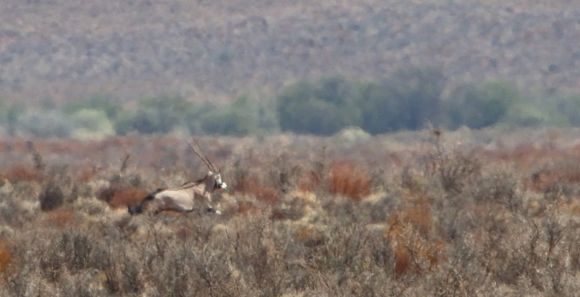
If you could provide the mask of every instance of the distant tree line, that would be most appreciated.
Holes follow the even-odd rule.
[[[230,104],[222,105],[193,103],[179,96],[169,96],[150,98],[128,103],[118,99],[105,96],[97,96],[68,103],[58,107],[51,104],[36,108],[26,108],[21,104],[0,100],[0,135],[19,135],[43,137],[70,137],[80,139],[94,139],[108,136],[135,133],[147,134],[176,132],[241,136],[281,132],[321,135],[331,135],[347,127],[359,127],[371,134],[377,134],[403,130],[416,130],[424,128],[429,123],[445,128],[454,129],[464,126],[477,129],[493,126],[580,126],[580,95],[551,91],[522,92],[518,87],[508,82],[498,81],[462,84],[451,87],[442,73],[435,68],[409,68],[397,71],[381,80],[369,82],[351,80],[341,77],[324,78],[313,81],[300,81],[282,90],[278,96],[269,100],[257,100],[247,97],[239,97]]]
[[[530,92],[524,95],[516,85],[502,81],[493,81],[477,83],[465,83],[450,88],[443,74],[435,68],[412,68],[397,71],[383,80],[374,82],[358,82],[339,77],[327,78],[312,82],[299,82],[287,88],[277,98],[277,112],[281,131],[322,135],[331,135],[348,126],[359,127],[372,134],[388,133],[394,131],[423,129],[429,123],[448,129],[455,129],[463,126],[476,129],[499,125],[508,126],[580,126],[580,95],[544,91]]]

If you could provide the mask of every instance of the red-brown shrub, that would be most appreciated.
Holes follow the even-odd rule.
[[[399,277],[403,275],[408,272],[408,271],[411,266],[411,256],[408,249],[402,245],[398,245],[394,250],[394,256],[395,264],[394,271],[396,276]]]
[[[175,232],[176,239],[177,238],[182,241],[186,241],[192,237],[193,235],[191,228],[184,226],[179,226]]]
[[[86,164],[86,165],[81,166],[75,170],[75,172],[74,176],[76,180],[82,183],[86,183],[92,179],[99,173],[100,169],[100,168],[94,165],[90,165]]]
[[[68,226],[72,226],[76,220],[76,216],[73,210],[67,209],[58,209],[51,212],[47,213],[46,218],[44,221],[48,225],[59,228],[64,228]]]
[[[398,277],[411,271],[418,273],[426,271],[430,271],[440,263],[444,258],[444,254],[445,246],[443,241],[439,240],[433,240],[431,233],[433,226],[431,211],[428,202],[424,200],[420,200],[412,206],[401,210],[392,215],[388,221],[389,227],[385,232],[385,237],[389,240],[394,257],[395,263],[394,271]]]
[[[237,214],[252,214],[258,212],[259,210],[253,203],[246,201],[242,201],[238,203]]]
[[[371,184],[371,177],[365,172],[352,163],[350,162],[337,162],[331,166],[328,179],[328,183],[329,191],[333,194],[343,195],[352,199],[358,201],[370,194]]]
[[[539,192],[543,192],[547,189],[555,185],[560,184],[580,184],[580,166],[573,166],[567,163],[559,165],[553,168],[545,169],[538,171],[532,174],[530,179],[528,180],[527,185],[533,190]]]
[[[234,189],[236,192],[250,195],[261,201],[271,204],[276,203],[279,199],[279,195],[278,190],[272,187],[264,186],[257,178],[252,176],[247,176],[249,177],[244,177],[239,180]]]
[[[142,189],[136,188],[128,188],[126,189],[122,189],[114,192],[109,202],[108,200],[110,206],[114,208],[120,208],[138,204],[147,196],[148,192]]]
[[[0,177],[8,179],[9,181],[13,183],[21,181],[34,181],[38,182],[42,181],[43,177],[42,173],[32,167],[21,164],[14,164],[9,166],[4,170],[0,173]]]
[[[424,236],[428,236],[432,226],[432,218],[430,208],[428,204],[424,202],[421,202],[414,206],[406,209],[401,213],[401,217],[403,221],[411,225]]]
[[[314,191],[321,186],[321,178],[318,174],[313,171],[308,171],[301,176],[298,182],[298,189],[305,192],[312,192]]]
[[[310,247],[318,246],[324,242],[324,238],[320,232],[312,225],[302,225],[297,228],[294,233],[294,238],[303,244]]]
[[[8,270],[13,260],[13,257],[11,252],[9,248],[4,243],[0,242],[0,275],[4,275]]]

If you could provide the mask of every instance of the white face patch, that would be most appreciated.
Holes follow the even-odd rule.
[[[227,188],[227,184],[226,183],[222,181],[221,174],[217,174],[216,177],[216,183],[218,187],[218,188],[225,189]]]

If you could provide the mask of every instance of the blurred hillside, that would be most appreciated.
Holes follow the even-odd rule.
[[[361,78],[377,78],[398,69],[410,66],[437,66],[453,82],[475,81],[500,78],[512,80],[522,85],[580,91],[580,2],[572,0],[461,0],[423,0],[405,1],[383,0],[346,1],[330,0],[313,1],[299,0],[210,0],[169,0],[165,1],[137,0],[118,1],[108,0],[2,0],[0,7],[0,97],[38,101],[46,98],[73,99],[99,93],[131,98],[169,93],[196,99],[224,100],[244,94],[255,96],[276,94],[281,87],[298,80],[330,75]]]

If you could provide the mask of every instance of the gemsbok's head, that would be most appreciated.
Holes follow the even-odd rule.
[[[214,208],[212,204],[212,194],[217,191],[227,189],[227,185],[222,179],[220,171],[213,164],[201,151],[198,144],[194,141],[188,144],[193,151],[202,161],[207,167],[209,171],[204,177],[196,181],[190,181],[176,188],[159,189],[149,194],[137,205],[128,207],[129,213],[133,215],[145,212],[151,212],[155,214],[165,210],[184,212],[190,212],[194,210],[197,202],[205,203],[205,211],[213,213],[220,214],[220,211]]]
[[[201,149],[195,140],[188,143],[193,152],[198,156],[207,167],[209,171],[208,172],[205,178],[211,184],[207,185],[214,189],[212,190],[222,189],[226,189],[227,185],[222,179],[220,171],[215,166],[205,155],[201,153]]]

